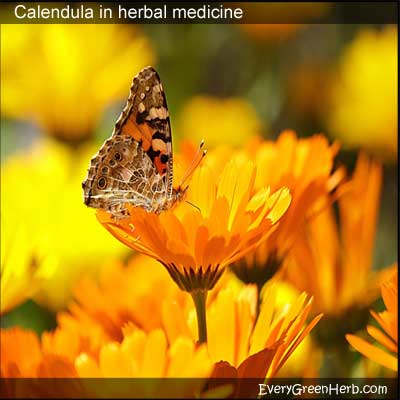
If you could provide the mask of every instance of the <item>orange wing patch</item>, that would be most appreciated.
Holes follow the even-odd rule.
[[[152,143],[152,138],[155,130],[146,124],[142,124],[138,125],[135,120],[135,116],[131,113],[123,125],[121,131],[123,134],[128,135],[134,138],[137,142],[141,142],[141,145],[144,151],[148,151]]]

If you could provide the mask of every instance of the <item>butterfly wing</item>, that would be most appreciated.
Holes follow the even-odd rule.
[[[87,177],[83,184],[85,204],[92,207],[105,209],[116,215],[126,215],[126,203],[136,206],[140,206],[149,211],[161,211],[168,202],[172,195],[172,143],[169,117],[166,99],[160,79],[156,71],[151,67],[146,67],[133,80],[127,103],[116,123],[112,136],[106,140],[96,155],[92,158]]]

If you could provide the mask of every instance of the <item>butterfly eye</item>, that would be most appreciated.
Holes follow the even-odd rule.
[[[99,189],[103,189],[105,188],[107,183],[106,178],[102,177],[98,180],[98,184],[97,185]]]
[[[116,164],[115,160],[113,159],[112,158],[109,162],[109,165],[112,167],[114,167]]]
[[[103,174],[107,174],[109,172],[109,168],[106,166],[102,168],[102,172]]]
[[[116,152],[114,156],[115,160],[117,161],[121,161],[122,157],[120,153],[118,152]]]

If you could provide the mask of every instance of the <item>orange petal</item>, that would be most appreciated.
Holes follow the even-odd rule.
[[[398,361],[396,357],[389,354],[385,352],[377,347],[372,345],[366,341],[354,335],[348,334],[346,336],[347,341],[358,351],[365,356],[375,362],[388,368],[392,370],[397,371],[397,367]]]

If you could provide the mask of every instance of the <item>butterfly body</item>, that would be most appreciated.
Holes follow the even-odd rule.
[[[83,183],[85,204],[91,207],[103,209],[111,213],[116,217],[123,217],[128,214],[126,204],[141,207],[150,212],[159,213],[170,208],[181,199],[186,191],[180,187],[173,189],[173,164],[171,131],[168,110],[165,96],[160,79],[156,71],[151,67],[146,67],[134,78],[127,103],[116,123],[114,130],[110,138],[106,140],[96,155],[92,158],[87,177]]]

